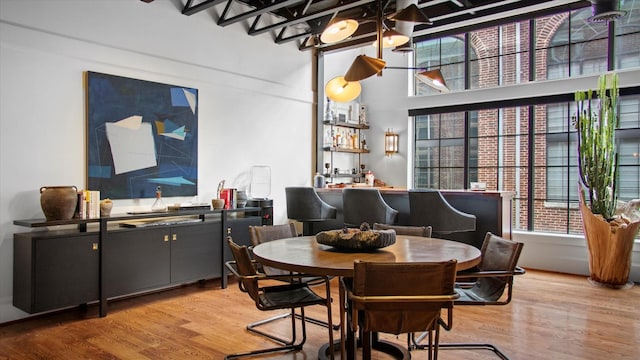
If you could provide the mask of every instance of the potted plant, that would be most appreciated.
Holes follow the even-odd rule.
[[[618,76],[614,72],[600,76],[595,99],[593,90],[575,92],[577,114],[576,125],[578,137],[578,164],[580,179],[579,189],[580,203],[584,232],[589,252],[589,261],[590,279],[592,283],[616,288],[627,287],[632,283],[628,283],[634,239],[640,229],[640,222],[637,218],[619,211],[616,183],[618,164],[615,140],[615,130],[619,121],[617,109],[618,95]]]

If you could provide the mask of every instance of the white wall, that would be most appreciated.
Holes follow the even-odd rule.
[[[71,185],[84,189],[86,180],[84,71],[94,71],[199,89],[199,200],[209,202],[220,180],[226,179],[227,185],[241,188],[248,185],[251,165],[270,165],[272,170],[272,194],[276,223],[286,222],[284,187],[288,185],[309,185],[311,181],[313,92],[311,82],[311,52],[300,52],[295,45],[275,45],[270,35],[247,36],[244,23],[222,28],[215,24],[216,8],[189,17],[181,14],[182,1],[156,1],[149,4],[134,0],[67,0],[43,1],[1,0],[0,8],[0,323],[20,318],[27,315],[12,306],[13,233],[31,230],[13,225],[15,219],[44,218],[39,203],[40,186]],[[114,212],[123,212],[137,205],[151,204],[151,198],[138,201],[116,201]],[[167,199],[169,203],[190,199]]]

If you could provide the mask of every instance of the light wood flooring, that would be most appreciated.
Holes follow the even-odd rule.
[[[268,341],[244,330],[247,323],[272,315],[256,310],[251,300],[233,283],[226,289],[220,289],[218,280],[201,285],[196,284],[166,291],[109,303],[109,314],[105,317],[97,317],[97,306],[91,306],[84,310],[77,308],[0,325],[0,359],[222,359],[224,354],[274,345]],[[486,342],[495,344],[512,359],[569,359],[573,360],[598,359],[640,359],[640,285],[624,291],[593,287],[584,277],[529,270],[527,274],[516,278],[513,303],[505,306],[459,306],[454,309],[453,331],[441,333],[441,342]],[[267,359],[317,359],[318,348],[328,339],[327,329],[314,325],[307,325],[308,339],[302,352],[272,355]],[[488,351],[440,350],[440,359],[497,359]],[[286,331],[289,323],[286,319],[271,326],[272,331]],[[307,313],[319,318],[326,314],[323,307],[309,308]],[[407,338],[382,334],[382,338],[404,344]],[[426,351],[412,351],[412,359],[426,359]],[[374,359],[388,359],[384,354],[375,353]],[[333,279],[333,294],[337,294],[337,280]]]

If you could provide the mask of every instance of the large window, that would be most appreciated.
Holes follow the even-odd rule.
[[[501,107],[498,99],[492,108],[474,103],[475,111],[465,111],[463,103],[457,112],[424,111],[430,115],[415,116],[414,187],[449,189],[469,188],[470,182],[485,182],[488,189],[515,192],[514,225],[515,229],[568,233],[582,233],[580,215],[577,208],[578,182],[576,135],[572,119],[576,110],[574,102],[544,103],[539,99],[531,99],[529,104]],[[485,29],[454,37],[456,61],[448,60],[439,42],[434,40],[416,46],[424,51],[416,53],[416,64],[427,64],[420,59],[427,53],[435,67],[455,63],[456,69],[452,90],[479,89],[532,80],[545,80],[599,74],[609,69],[640,68],[640,0],[622,2],[621,8],[629,12],[624,19],[609,24],[589,23],[585,19],[592,14],[588,8],[523,22]],[[616,135],[619,160],[618,188],[620,201],[640,198],[640,94],[628,94],[621,97],[619,103],[620,122]],[[460,50],[469,47],[469,59],[460,59]],[[530,27],[535,32],[530,45]],[[419,88],[416,94],[425,94],[426,90]]]

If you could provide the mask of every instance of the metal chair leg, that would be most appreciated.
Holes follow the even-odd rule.
[[[508,356],[507,356],[494,345],[485,343],[447,343],[437,345],[440,350],[487,350],[492,351],[496,355],[502,360],[510,360]],[[420,340],[424,339],[426,332],[417,338],[419,339],[414,338],[412,339],[413,343],[412,348],[415,349],[429,349],[432,345],[419,344]]]
[[[290,345],[292,342],[283,338],[273,335],[258,329],[257,327],[271,322],[289,317],[293,314],[289,312],[281,314],[266,319],[251,323],[246,326],[247,330],[270,339],[274,341],[283,345]]]
[[[264,354],[279,352],[297,351],[302,349],[304,344],[306,341],[306,328],[305,321],[302,321],[302,338],[300,342],[296,344],[297,333],[295,323],[295,311],[293,308],[290,313],[286,314],[291,318],[292,326],[292,340],[283,346],[271,348],[257,350],[241,353],[233,354],[225,356],[225,360],[237,359],[247,357],[251,357]],[[272,339],[272,335],[264,334],[254,329],[253,332],[257,332]],[[304,307],[301,310],[301,316],[304,320]],[[273,318],[283,318],[286,316],[280,315]],[[264,320],[262,322],[269,320],[275,320],[271,317],[270,319]]]

